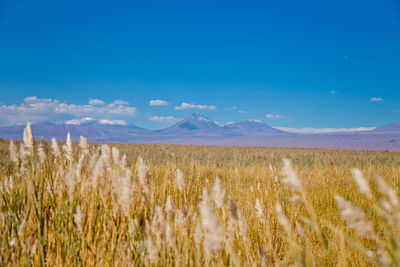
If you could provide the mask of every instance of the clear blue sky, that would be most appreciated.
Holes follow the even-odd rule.
[[[261,119],[270,125],[292,127],[344,127],[377,126],[400,120],[400,3],[396,0],[324,1],[102,1],[13,1],[1,0],[0,5],[0,125],[20,123],[26,120],[58,120],[83,117],[92,117],[127,120],[144,127],[160,128],[196,110],[212,119],[221,123],[246,119]],[[149,106],[149,100],[166,100],[169,106]],[[121,104],[107,105],[118,99],[130,102]],[[184,103],[192,104],[181,110],[175,110]],[[98,99],[105,102],[93,102],[88,106],[89,99]]]

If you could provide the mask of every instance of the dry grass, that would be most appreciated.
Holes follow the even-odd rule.
[[[18,142],[13,147],[7,140],[0,143],[0,265],[74,265],[130,266],[135,265],[226,265],[247,266],[254,265],[334,265],[347,266],[400,265],[399,233],[400,219],[400,204],[397,197],[399,191],[400,153],[306,149],[284,149],[118,144],[114,145],[86,144],[83,138],[80,145],[67,143],[59,146],[60,154],[54,153],[55,143],[36,142],[31,144],[28,128],[24,135],[25,144]]]

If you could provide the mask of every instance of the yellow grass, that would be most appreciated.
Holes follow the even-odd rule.
[[[89,143],[89,152],[85,154],[78,144],[72,145],[73,159],[69,160],[60,146],[62,157],[53,156],[50,143],[41,144],[46,156],[40,163],[39,142],[35,142],[33,151],[24,156],[18,150],[18,160],[14,163],[9,153],[9,141],[2,141],[0,147],[0,265],[91,266],[95,265],[110,266],[157,265],[166,266],[199,265],[269,266],[306,265],[351,266],[398,265],[400,261],[399,235],[400,207],[390,200],[389,189],[378,188],[376,177],[381,176],[390,187],[399,193],[400,153],[306,149],[285,149],[222,147],[118,144],[106,146]],[[362,209],[367,216],[363,219],[349,212],[350,221],[343,220],[334,195],[339,195]],[[303,185],[292,190],[283,183],[282,161],[289,158]],[[361,194],[352,176],[351,168],[359,168],[372,189],[373,197]],[[366,227],[372,222],[374,236],[361,237],[351,224],[353,218],[358,227]],[[185,181],[184,191],[180,192],[176,179],[178,169],[182,171]],[[146,178],[145,166],[141,166],[142,177],[138,177],[138,159],[140,155],[150,172]],[[229,206],[228,197],[237,205],[239,215],[236,219]],[[214,196],[218,194],[224,200],[222,209],[217,207]],[[120,150],[120,160],[113,158],[110,147]],[[212,190],[218,175],[222,188]],[[147,193],[143,182],[147,177],[150,184]],[[166,206],[167,196],[176,208]],[[121,162],[122,154],[126,154],[126,166]],[[280,214],[275,207],[278,203],[283,207]],[[208,192],[210,200],[203,194],[203,187]],[[82,168],[77,172],[80,157]],[[213,213],[218,217],[213,222]],[[256,198],[259,203],[257,211]]]

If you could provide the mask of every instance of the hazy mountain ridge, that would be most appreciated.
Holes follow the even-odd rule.
[[[149,130],[137,127],[136,125],[119,120],[98,120],[90,118],[85,118],[58,123],[44,122],[32,124],[32,130],[36,140],[42,138],[49,140],[54,137],[60,141],[64,141],[69,131],[73,140],[78,141],[80,135],[84,136],[91,142],[149,143],[160,144],[182,144],[207,145],[252,146],[281,147],[301,147],[353,149],[380,150],[387,150],[400,151],[400,123],[395,123],[379,127],[371,131],[310,134],[291,133],[276,129],[259,120],[246,120],[221,126],[208,118],[198,113],[194,113],[171,126],[160,130]],[[7,126],[0,128],[0,138],[21,140],[24,126]]]

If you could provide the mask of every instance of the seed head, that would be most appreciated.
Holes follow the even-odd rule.
[[[290,160],[284,157],[283,162],[282,176],[283,174],[284,179],[281,180],[281,182],[293,190],[300,190],[302,186],[302,184],[301,180],[292,166]]]
[[[59,157],[60,156],[60,152],[57,142],[55,138],[52,138],[51,143],[52,152],[55,157]]]
[[[181,170],[179,169],[177,169],[176,182],[178,189],[182,194],[185,190],[186,183],[185,178]]]
[[[212,197],[216,206],[219,208],[223,208],[224,206],[225,189],[224,189],[218,176],[217,175],[214,186],[212,189]]]
[[[335,194],[335,199],[340,210],[341,218],[348,223],[348,227],[354,230],[362,237],[369,239],[375,239],[376,237],[375,231],[374,231],[372,223],[368,221],[364,212],[359,208],[354,206],[351,202],[347,201],[340,196]]]
[[[368,182],[364,177],[359,169],[355,168],[353,168],[351,169],[353,176],[353,177],[358,186],[359,191],[363,194],[369,198],[371,198],[372,197],[370,188]]]

